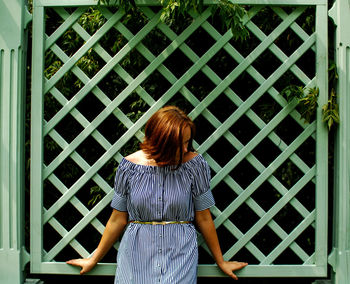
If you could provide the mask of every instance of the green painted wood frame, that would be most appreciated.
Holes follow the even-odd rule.
[[[180,35],[176,34],[166,25],[159,22],[158,17],[148,6],[157,5],[157,1],[136,1],[150,21],[135,35],[118,22],[124,14],[121,10],[113,14],[107,9],[100,7],[107,21],[94,35],[89,35],[76,21],[87,6],[97,4],[92,0],[77,1],[62,0],[57,8],[57,1],[47,0],[34,0],[33,27],[33,52],[31,154],[31,271],[36,273],[77,274],[77,269],[60,262],[53,261],[55,257],[65,246],[70,245],[83,257],[91,255],[75,238],[84,227],[91,224],[102,234],[104,227],[96,218],[96,214],[109,204],[113,194],[112,189],[97,172],[109,159],[121,160],[120,148],[134,136],[141,140],[143,136],[141,128],[152,114],[179,92],[194,106],[189,115],[194,119],[201,115],[217,129],[202,143],[194,146],[204,155],[214,173],[211,184],[213,189],[222,181],[229,185],[237,196],[223,212],[216,207],[212,208],[216,227],[223,226],[239,240],[223,254],[226,259],[231,259],[240,249],[245,248],[257,258],[258,264],[250,265],[237,274],[242,277],[322,277],[327,275],[328,192],[328,132],[322,120],[321,107],[328,101],[327,63],[327,1],[323,0],[279,0],[255,0],[237,1],[237,3],[250,5],[249,16],[244,19],[246,26],[262,42],[245,58],[228,42],[232,36],[231,30],[221,36],[206,20],[211,14],[208,8],[200,15],[190,12],[194,20]],[[288,70],[292,71],[307,87],[317,86],[319,90],[317,117],[316,121],[308,125],[301,121],[295,102],[287,103],[272,85]],[[135,124],[119,109],[119,105],[134,91],[149,105],[149,109]],[[115,115],[129,130],[112,146],[96,128],[111,114]],[[78,190],[91,179],[107,194],[90,212],[75,196]],[[273,175],[274,171],[288,159],[294,162],[304,175],[292,188],[286,189]],[[155,100],[139,85],[157,69],[172,85],[159,100]],[[77,162],[85,173],[68,189],[53,172],[68,157]],[[250,108],[264,93],[268,93],[281,107],[281,111],[266,124]],[[264,6],[269,6],[281,18],[281,22],[269,35],[265,35],[250,19]],[[227,217],[245,203],[259,216],[259,220],[247,232],[242,233]],[[207,65],[208,61],[223,48],[239,64],[223,80]],[[228,129],[245,114],[260,130],[250,142],[243,146]],[[150,64],[134,79],[120,67],[119,62],[131,49],[136,49]],[[260,174],[244,191],[228,174],[245,158]],[[287,204],[291,204],[304,219],[289,235],[272,218]],[[208,149],[221,137],[225,137],[238,152],[226,165],[220,166],[208,153]],[[94,77],[89,78],[76,66],[76,62],[92,47],[106,63]],[[228,87],[244,70],[258,82],[259,86],[244,102]],[[201,102],[184,85],[199,71],[203,72],[216,86]],[[117,29],[128,40],[128,44],[112,57],[98,44],[104,33],[113,28]],[[77,147],[90,135],[107,151],[91,167],[76,151]],[[266,136],[281,150],[281,154],[268,166],[264,166],[252,155],[252,151]],[[216,41],[205,54],[199,57],[186,43],[186,39],[200,26]],[[267,212],[250,196],[267,180],[282,196]],[[70,58],[54,42],[69,28],[73,28],[86,43]],[[110,100],[97,85],[109,72],[116,72],[128,85],[114,100]],[[194,63],[180,78],[176,78],[163,64],[165,59],[176,50],[180,50]],[[274,250],[265,256],[251,240],[266,225],[282,240]],[[75,107],[91,91],[105,106],[104,110],[90,123]],[[274,131],[280,122],[288,116],[292,117],[304,129],[290,145],[285,144]],[[162,31],[172,43],[155,57],[142,43],[143,38],[155,27]],[[54,128],[68,113],[85,128],[76,138],[68,144]],[[281,61],[281,65],[267,78],[262,77],[251,63],[268,49]],[[72,72],[85,84],[71,100],[67,100],[55,86],[66,72]],[[69,231],[55,219],[55,214],[68,201],[85,217]],[[238,107],[222,124],[207,108],[223,93]],[[291,28],[302,40],[302,44],[288,57],[274,42],[287,28]],[[294,152],[309,137],[315,138],[316,151],[315,164],[310,168]],[[295,21],[308,5],[315,7],[315,33],[307,35]],[[310,181],[315,184],[315,209],[310,212],[294,196]],[[316,73],[315,78],[309,78],[295,63],[309,49],[315,51]],[[315,229],[315,251],[311,254],[307,253],[294,241],[309,225]],[[64,64],[49,80],[44,77],[44,54],[49,48]],[[45,10],[49,7],[55,9],[65,22],[48,37],[45,33]],[[47,179],[62,193],[61,197],[49,209],[43,208],[43,183]],[[43,227],[47,222],[63,237],[48,251],[43,250]],[[47,135],[63,149],[48,165],[44,165],[44,147],[43,140]],[[49,92],[63,107],[49,121],[45,121],[43,98]],[[272,263],[286,248],[290,248],[302,260],[302,264],[288,264],[280,265]],[[198,275],[204,277],[224,276],[213,264],[199,264]],[[115,264],[100,263],[91,274],[114,275]],[[294,11],[288,14],[283,10],[284,6],[294,6]],[[79,7],[70,15],[63,7]],[[199,245],[206,249],[203,239],[199,237]],[[215,1],[204,1],[205,5],[215,5]]]

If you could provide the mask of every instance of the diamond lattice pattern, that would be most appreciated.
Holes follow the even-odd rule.
[[[303,70],[305,60],[315,64],[315,33],[306,29],[301,23],[307,7],[286,8],[255,6],[249,8],[249,16],[243,20],[251,35],[244,46],[233,39],[231,30],[225,30],[213,20],[210,6],[201,15],[189,11],[188,21],[176,29],[159,21],[159,14],[156,8],[141,7],[145,24],[129,26],[123,11],[100,7],[101,25],[94,33],[83,27],[81,20],[88,8],[50,8],[47,12],[58,14],[62,21],[54,27],[46,24],[45,56],[53,58],[45,69],[56,68],[55,74],[46,77],[44,85],[45,95],[50,104],[44,104],[44,213],[44,261],[61,261],[69,255],[87,257],[92,253],[104,228],[113,192],[113,175],[124,154],[143,138],[142,128],[149,117],[162,106],[176,102],[186,109],[197,125],[198,131],[195,147],[207,159],[212,171],[212,189],[217,204],[212,210],[226,259],[241,258],[253,264],[314,264],[315,204],[315,122],[305,123],[300,117],[295,101],[288,103],[280,93],[286,82],[312,87],[315,80],[315,69]],[[66,53],[62,38],[68,35],[78,39],[74,52]],[[199,234],[201,263],[212,263],[203,240]],[[90,56],[98,59],[98,72],[92,71],[80,62]],[[105,35],[113,35],[118,41],[118,46],[110,47]],[[294,37],[293,47],[284,45],[286,37]],[[266,14],[275,19],[275,26],[266,24]],[[158,34],[159,40],[155,46],[151,42]],[[132,64],[135,57],[140,64],[136,66]],[[46,232],[57,237],[45,238]]]

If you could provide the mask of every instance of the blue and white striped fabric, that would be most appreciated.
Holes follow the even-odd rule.
[[[193,221],[195,210],[204,210],[214,205],[214,199],[210,189],[210,169],[203,156],[199,154],[175,170],[170,166],[163,167],[139,165],[123,159],[118,168],[115,180],[115,193],[111,205],[116,210],[128,212],[129,220],[148,221]],[[189,284],[196,283],[197,275],[198,252],[196,231],[193,224],[180,224],[154,225],[130,223],[125,231],[118,251],[115,284],[153,284],[157,283],[168,284]]]

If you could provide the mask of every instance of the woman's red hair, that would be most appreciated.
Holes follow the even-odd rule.
[[[183,138],[184,130],[189,126],[191,130],[191,136],[188,145],[188,150],[193,151],[192,143],[195,132],[195,126],[193,122],[182,110],[175,106],[167,106],[162,108],[152,115],[146,124],[145,129],[145,137],[143,143],[140,144],[140,148],[145,152],[149,159],[154,159],[158,166],[175,165],[180,166],[183,160]]]

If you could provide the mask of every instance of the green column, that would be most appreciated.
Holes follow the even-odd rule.
[[[350,35],[349,31],[350,23],[350,0],[337,0],[329,13],[336,26],[336,61],[339,78],[338,82],[337,91],[339,102],[340,126],[339,124],[336,142],[335,161],[335,171],[334,176],[335,180],[334,195],[334,217],[333,250],[330,256],[329,261],[333,268],[332,282],[335,284],[346,284],[350,283]]]
[[[23,283],[24,273],[24,266],[28,261],[28,255],[24,248],[24,151],[24,129],[25,107],[25,57],[26,38],[25,27],[30,19],[30,15],[27,11],[24,0],[13,0],[9,1],[0,1],[0,143],[0,256],[0,284],[12,284]]]

